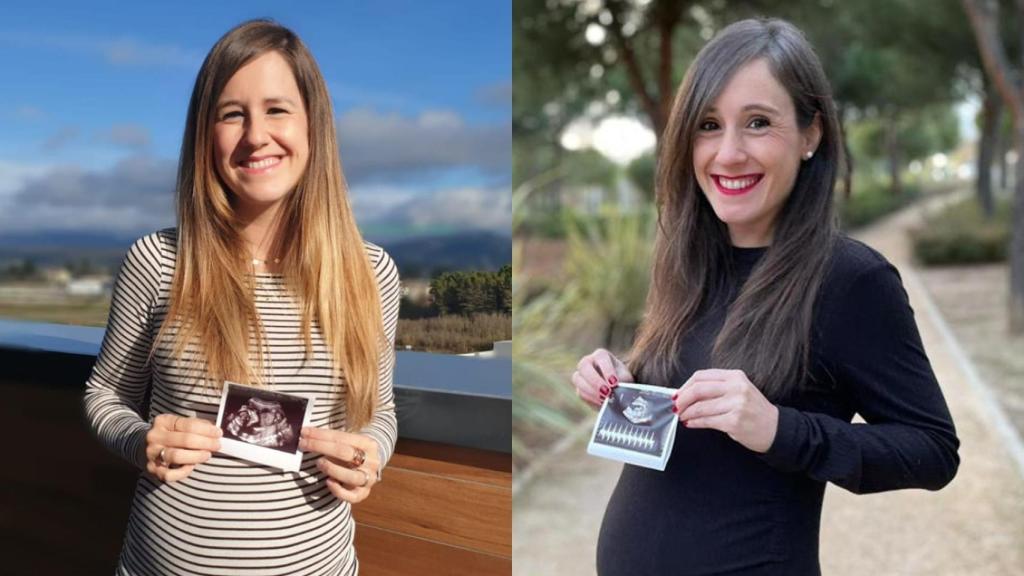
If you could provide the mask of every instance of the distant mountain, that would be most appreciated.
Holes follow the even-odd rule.
[[[457,270],[495,270],[511,262],[511,240],[509,236],[495,233],[475,231],[403,238],[382,239],[378,242],[395,260],[403,277],[430,277],[442,271]],[[127,236],[94,232],[77,232],[57,231],[49,232],[6,234],[0,233],[0,268],[6,263],[30,258],[38,265],[56,265],[74,261],[88,260],[95,264],[114,270],[131,244],[142,234]]]
[[[443,271],[462,270],[496,270],[511,262],[511,240],[510,236],[490,232],[468,232],[455,234],[412,238],[382,242],[381,246],[395,259],[402,277],[431,277]]]
[[[88,231],[84,232],[66,231],[39,231],[37,232],[7,233],[0,233],[0,249],[7,250],[45,250],[75,248],[110,249],[122,247],[126,250],[137,237],[103,232]]]
[[[93,232],[47,231],[41,232],[0,234],[0,268],[7,263],[30,259],[38,265],[61,265],[71,262],[89,261],[93,265],[112,271],[116,268],[136,237],[117,234]]]

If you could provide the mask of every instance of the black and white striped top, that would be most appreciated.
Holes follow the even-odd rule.
[[[316,467],[317,453],[304,454],[300,472],[286,472],[217,453],[180,482],[164,483],[144,472],[140,473],[117,571],[118,575],[182,574],[237,575],[347,575],[359,572],[353,545],[354,525],[349,504],[335,498],[326,487],[325,476]],[[136,240],[126,255],[115,282],[108,325],[97,361],[85,388],[85,413],[95,434],[110,449],[144,470],[139,454],[152,420],[161,412],[216,421],[219,397],[185,374],[186,364],[171,357],[169,343],[158,347],[151,363],[146,361],[150,346],[166,315],[177,250],[176,229],[165,229]],[[311,333],[315,356],[305,364],[300,309],[279,274],[257,274],[256,305],[267,335],[265,378],[274,390],[317,395],[309,425],[342,429],[345,424],[344,402],[339,402],[343,389],[331,373],[329,355],[315,321]],[[385,331],[391,346],[382,354],[379,369],[379,405],[371,423],[362,430],[380,444],[382,463],[388,462],[398,436],[392,389],[394,361],[393,343],[399,308],[399,279],[395,263],[382,248],[367,242],[366,247],[380,290]],[[148,419],[140,415],[148,388],[151,394]]]

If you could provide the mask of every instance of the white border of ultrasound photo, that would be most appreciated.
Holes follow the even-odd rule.
[[[660,439],[661,448],[658,455],[651,454],[623,447],[618,447],[595,441],[599,430],[613,420],[612,416],[608,415],[610,402],[606,400],[600,410],[591,435],[587,450],[589,454],[601,457],[662,471],[666,468],[668,460],[671,454],[678,424],[678,418],[673,418],[666,424],[661,425],[657,432],[662,435]],[[671,401],[671,396],[678,390],[658,386],[630,383],[619,383],[617,390],[633,389],[641,391],[645,395],[654,395],[665,398]]]
[[[298,471],[301,465],[303,452],[298,447],[294,453],[285,452],[271,448],[264,447],[222,436],[220,453],[233,456],[280,469],[284,471]],[[248,386],[233,382],[225,381],[215,424],[220,429],[229,392],[254,396],[267,395],[268,389]],[[301,427],[308,427],[315,399],[315,395],[285,393],[278,391],[271,391],[276,395],[282,395],[306,401],[305,409]],[[301,433],[301,429],[295,430],[296,434]]]

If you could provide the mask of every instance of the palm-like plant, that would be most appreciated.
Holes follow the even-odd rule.
[[[566,368],[572,366],[572,354],[563,344],[558,335],[560,325],[566,314],[565,306],[556,293],[548,292],[529,299],[522,272],[522,244],[514,233],[512,299],[513,317],[513,455],[517,463],[535,456],[535,445],[543,443],[542,438],[559,435],[565,432],[586,413],[586,408],[578,401],[565,373]],[[518,231],[524,216],[523,204],[539,180],[535,179],[517,188],[513,193],[513,232]],[[550,178],[549,174],[538,177],[541,181]]]
[[[648,284],[650,256],[654,226],[651,210],[628,214],[613,210],[596,219],[566,218],[568,249],[565,262],[566,279],[562,286],[549,289],[538,295],[530,295],[522,274],[522,247],[519,239],[513,240],[513,393],[513,454],[517,462],[534,457],[537,447],[563,434],[591,412],[577,397],[569,381],[575,362],[588,346],[597,345],[618,349],[627,346],[641,317]],[[541,183],[557,177],[557,172],[552,171],[522,185],[513,192],[513,232],[519,230],[525,213],[524,202]]]
[[[590,330],[597,338],[596,345],[615,350],[627,349],[632,342],[634,333],[642,317],[649,284],[651,256],[654,237],[655,219],[651,208],[629,213],[616,209],[605,211],[599,219],[575,220],[567,223],[568,245],[565,267],[569,280],[563,297],[572,317],[589,326]]]

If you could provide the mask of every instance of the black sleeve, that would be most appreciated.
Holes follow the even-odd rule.
[[[763,459],[780,470],[805,474],[819,481],[829,481],[855,493],[870,493],[903,488],[921,488],[936,490],[951,482],[959,466],[958,441],[952,419],[923,347],[911,307],[897,270],[888,261],[858,275],[824,321],[823,351],[838,383],[848,391],[854,408],[867,423],[851,423],[828,415],[805,412],[779,405],[779,422],[775,441]]]

